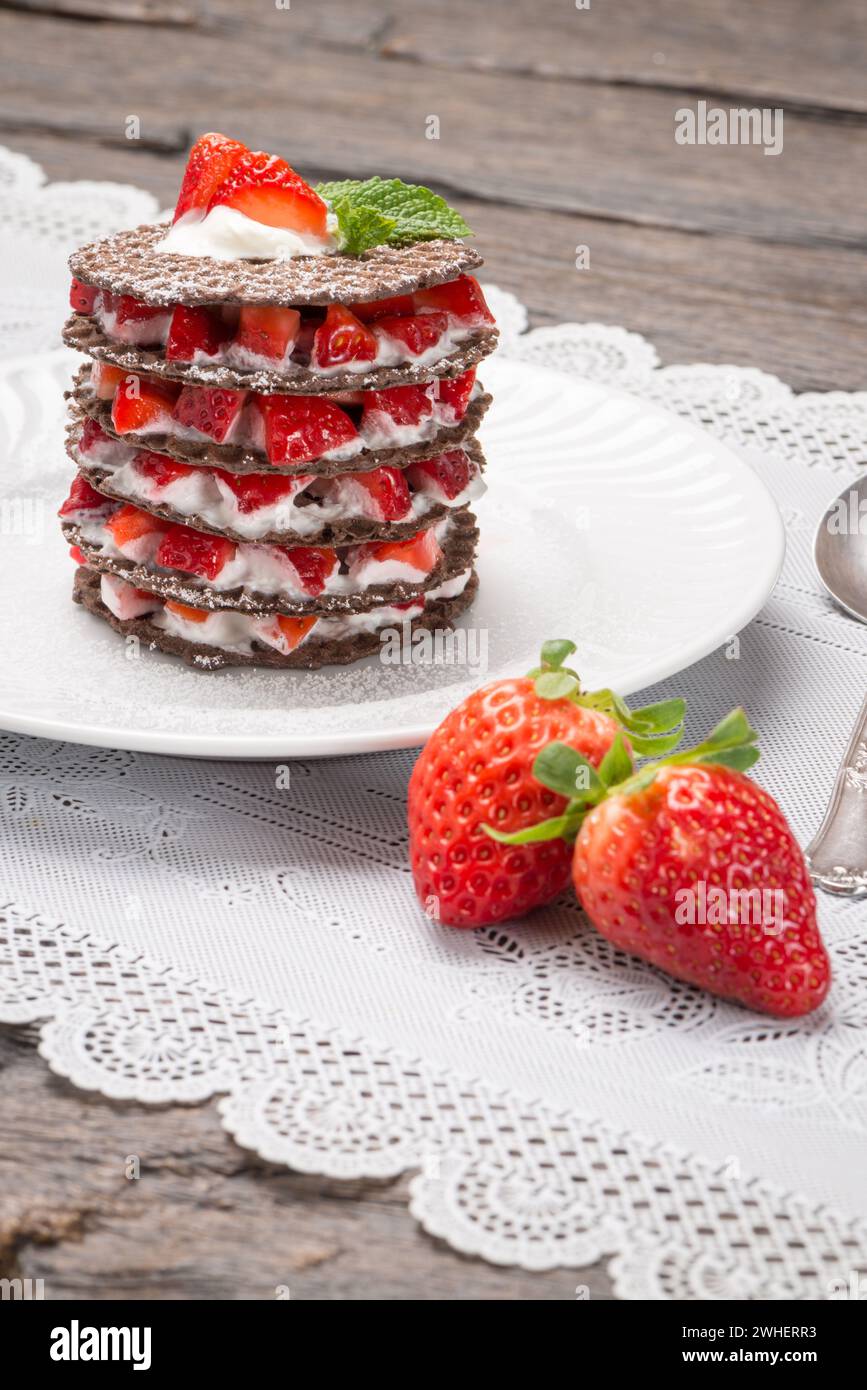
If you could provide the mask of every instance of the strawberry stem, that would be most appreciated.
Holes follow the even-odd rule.
[[[568,799],[562,814],[527,829],[507,834],[486,825],[481,828],[492,838],[501,843],[512,844],[534,843],[557,838],[574,841],[586,816],[593,807],[612,795],[627,796],[650,785],[661,768],[680,765],[718,764],[743,773],[758,761],[760,754],[755,744],[759,735],[750,725],[744,710],[736,707],[715,727],[704,741],[694,747],[651,762],[635,771],[622,733],[617,734],[598,768],[568,744],[556,741],[543,748],[534,760],[533,775],[543,785]],[[648,707],[653,721],[655,711],[683,705],[675,700]],[[636,751],[641,740],[629,733],[630,742]],[[630,712],[634,720],[640,711]],[[599,692],[606,697],[613,692]]]

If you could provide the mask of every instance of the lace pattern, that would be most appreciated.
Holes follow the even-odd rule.
[[[588,929],[576,904],[563,900],[527,924],[471,933],[425,932],[414,907],[403,845],[404,794],[412,753],[291,765],[292,797],[275,789],[273,766],[184,762],[0,735],[0,884],[0,1019],[39,1026],[45,1062],[75,1085],[122,1101],[200,1103],[216,1095],[227,1132],[269,1161],[335,1177],[388,1176],[413,1168],[412,1211],[425,1228],[465,1253],[533,1269],[586,1264],[606,1255],[620,1297],[666,1299],[810,1299],[831,1297],[857,1273],[867,1278],[867,1208],[860,1174],[867,1117],[867,928],[859,905],[823,899],[822,918],[836,973],[830,1002],[810,1019],[781,1024],[744,1013],[625,957]],[[867,453],[867,393],[795,397],[781,381],[751,368],[659,365],[652,344],[618,327],[580,323],[526,332],[526,312],[511,294],[489,287],[507,354],[645,394],[746,451],[783,503],[790,544],[785,573],[773,597],[730,654],[716,653],[678,679],[700,721],[744,699],[767,738],[761,778],[784,801],[803,840],[813,831],[867,678],[867,632],[835,611],[818,588],[808,552],[815,516]],[[0,238],[24,272],[0,287],[1,340],[16,354],[54,349],[66,291],[65,253],[73,243],[154,217],[154,201],[137,189],[101,184],[48,184],[32,161],[0,149]],[[811,724],[829,686],[836,701],[819,748]]]

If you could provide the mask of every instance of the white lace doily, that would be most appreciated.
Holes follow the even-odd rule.
[[[863,906],[824,898],[820,909],[836,977],[829,1003],[807,1020],[779,1024],[721,1003],[620,954],[589,929],[568,899],[522,924],[471,933],[447,932],[423,920],[414,903],[404,844],[404,802],[411,752],[291,765],[289,778],[268,765],[185,762],[2,735],[0,772],[2,921],[0,928],[0,1019],[40,1025],[44,1059],[76,1085],[122,1100],[201,1102],[217,1094],[225,1127],[240,1143],[275,1163],[346,1178],[416,1169],[411,1208],[424,1227],[462,1251],[534,1269],[587,1263],[609,1254],[617,1293],[631,1298],[826,1298],[855,1271],[867,1275],[867,1193],[863,1177],[867,1116],[867,931]],[[867,454],[867,395],[793,396],[780,381],[749,368],[696,366],[659,369],[652,345],[620,328],[585,323],[525,332],[525,313],[512,297],[491,288],[507,354],[588,374],[652,397],[746,450],[781,502],[790,541],[785,573],[770,603],[738,640],[648,695],[687,694],[693,733],[743,701],[764,738],[758,777],[783,803],[804,843],[816,828],[867,680],[867,630],[836,612],[821,594],[810,561],[811,531],[824,505]],[[94,183],[47,186],[32,162],[0,149],[4,281],[0,281],[1,342],[15,354],[56,347],[66,292],[65,252],[76,241],[154,216],[154,201],[136,189]]]

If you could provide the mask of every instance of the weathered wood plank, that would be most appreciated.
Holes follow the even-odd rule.
[[[610,1283],[603,1271],[557,1271],[536,1275],[464,1259],[422,1234],[406,1210],[406,1181],[341,1183],[270,1168],[238,1149],[220,1128],[212,1106],[148,1109],[83,1095],[50,1074],[32,1046],[12,1030],[0,1029],[0,1277],[44,1278],[46,1299],[274,1299],[277,1286],[288,1285],[293,1300],[498,1300],[573,1299],[577,1283],[587,1284],[593,1298],[610,1298]],[[123,1175],[128,1155],[140,1157],[141,1177],[131,1181]]]
[[[7,13],[0,15],[4,101],[27,120],[43,120],[46,114],[102,122],[107,136],[122,131],[128,114],[139,113],[146,133],[149,113],[175,105],[195,129],[213,125],[213,91],[220,89],[220,122],[255,146],[285,150],[305,166],[362,174],[384,170],[495,201],[661,226],[803,244],[864,247],[867,218],[867,188],[851,172],[867,163],[867,124],[845,126],[845,159],[838,123],[795,115],[786,120],[783,154],[768,158],[755,146],[683,146],[675,142],[675,113],[685,100],[681,93],[484,74],[457,83],[443,70],[414,67],[409,81],[406,67],[353,49],[340,56],[310,40],[296,45],[290,11],[273,11],[252,44],[241,34],[229,45],[221,33],[174,30],[161,52],[159,107],[155,108],[151,68],[129,63],[124,30],[102,25],[97,46],[91,26]],[[426,119],[433,114],[440,120],[440,140],[426,139]],[[304,82],[286,82],[284,73],[303,60]],[[327,93],[327,99],[310,103],[310,92]],[[262,63],[262,43],[267,43],[271,61]]]
[[[731,94],[757,101],[867,112],[867,32],[861,0],[795,0],[641,0],[594,1],[581,10],[570,0],[512,0],[497,15],[485,4],[466,4],[464,0],[421,0],[393,3],[391,24],[384,35],[381,51],[390,56],[456,69],[495,70],[604,83],[622,83]]]
[[[190,25],[197,22],[204,10],[204,0],[0,0],[0,7],[31,12],[69,16],[77,18],[143,23]]]

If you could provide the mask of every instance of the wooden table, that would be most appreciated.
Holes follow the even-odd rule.
[[[286,156],[312,178],[390,173],[435,186],[457,204],[477,233],[489,276],[528,304],[533,325],[575,318],[619,324],[651,337],[665,363],[701,360],[753,365],[778,374],[798,390],[863,389],[867,290],[865,167],[867,163],[867,43],[862,0],[590,0],[589,9],[564,0],[295,0],[285,9],[269,0],[0,0],[0,141],[33,155],[53,179],[97,178],[136,182],[173,204],[186,150],[196,134],[213,127]],[[602,1269],[531,1275],[465,1260],[420,1234],[405,1210],[405,1182],[342,1184],[271,1169],[232,1146],[209,1107],[147,1110],[81,1094],[47,1073],[28,1036],[8,1030],[0,1039],[0,1276],[44,1277],[50,1297],[270,1298],[286,1282],[299,1299],[570,1299],[578,1282],[605,1298],[611,1289]],[[712,108],[763,107],[784,109],[784,150],[774,157],[753,145],[684,145],[675,140],[676,112],[701,100]],[[128,1183],[122,1165],[129,1152],[142,1155],[142,1178]],[[589,268],[575,268],[578,246],[589,247]],[[140,139],[127,139],[130,116],[140,118]]]

